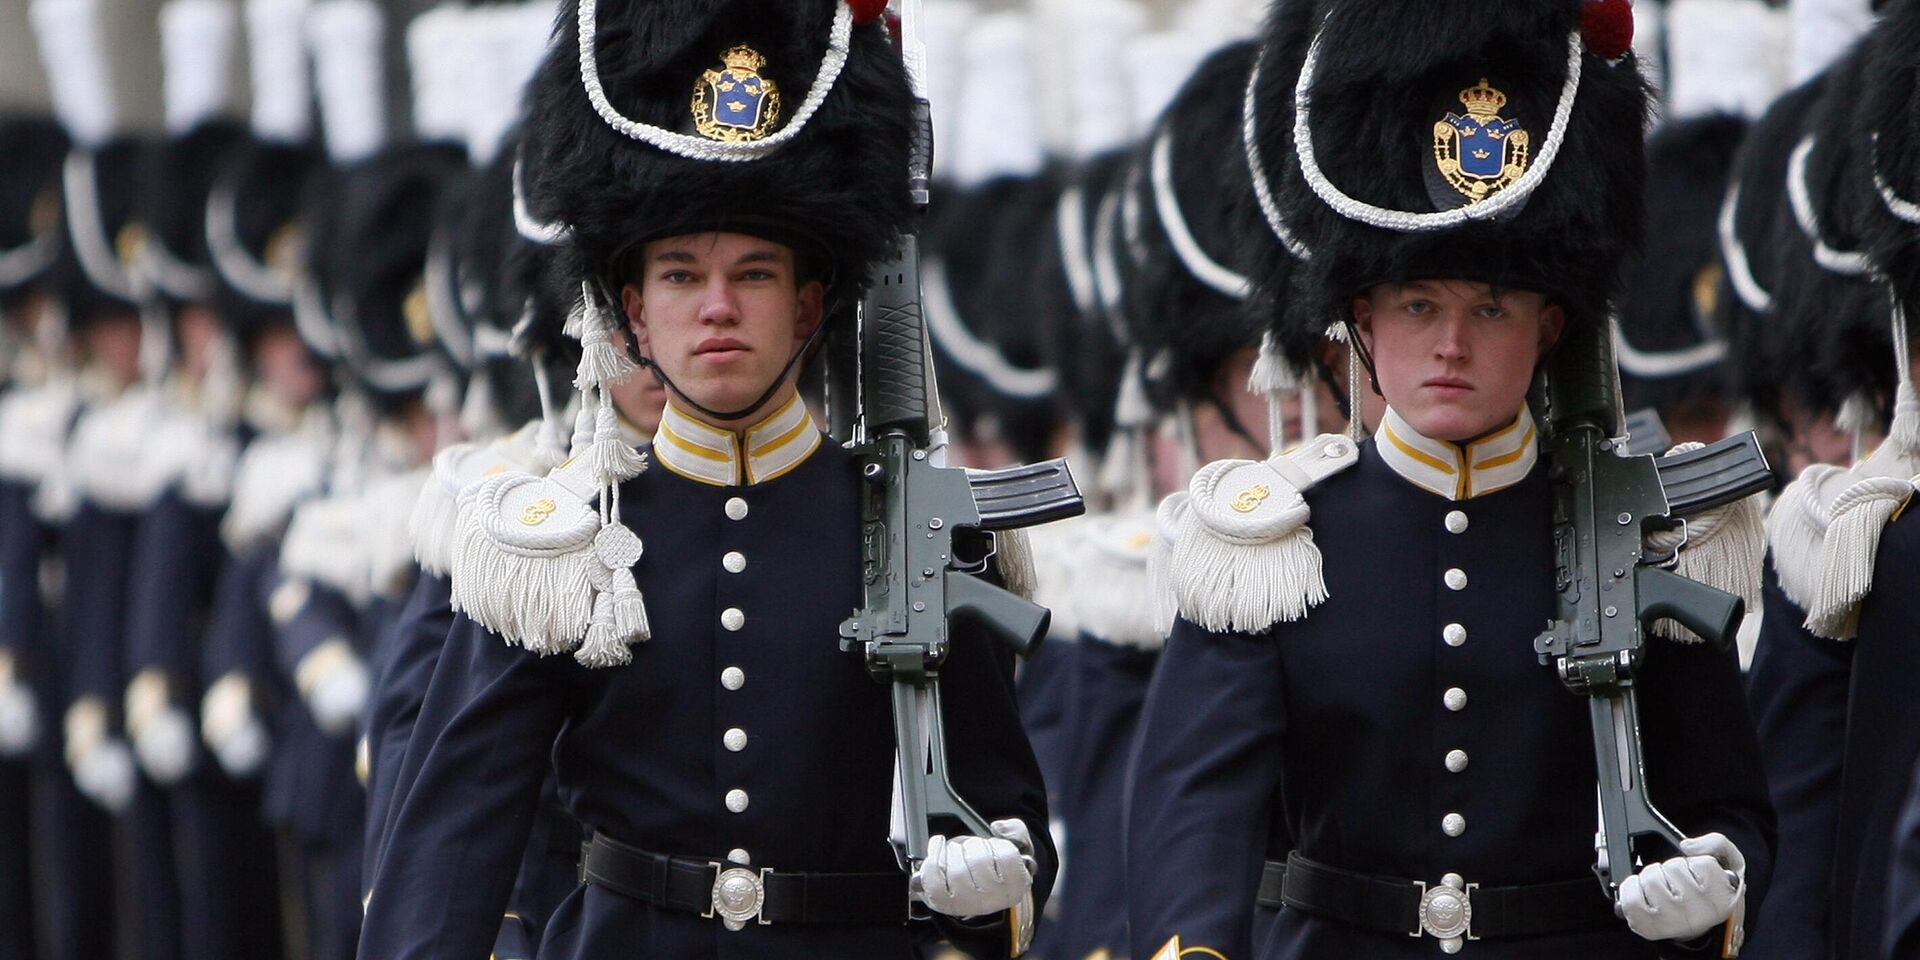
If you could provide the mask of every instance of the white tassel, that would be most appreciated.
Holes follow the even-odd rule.
[[[1301,382],[1300,374],[1289,364],[1281,351],[1277,338],[1271,330],[1263,334],[1257,358],[1252,368],[1247,385],[1249,392],[1265,394],[1278,393],[1297,388]]]
[[[635,371],[634,363],[613,345],[611,331],[603,327],[588,327],[581,337],[582,357],[577,369],[574,387],[583,391],[593,387],[626,382]]]
[[[1808,608],[1807,628],[1817,635],[1834,639],[1851,639],[1857,630],[1858,604],[1872,588],[1876,554],[1883,528],[1906,504],[1914,492],[1912,481],[1872,476],[1854,483],[1835,501],[1822,552],[1820,583],[1812,605]]]
[[[574,301],[563,324],[562,335],[578,340],[583,339],[585,331],[591,327],[604,326],[592,304],[593,300],[589,286],[583,282],[581,296]]]
[[[590,470],[603,484],[618,484],[637,476],[647,467],[647,456],[622,438],[616,414],[610,402],[603,399],[598,409],[593,440],[587,454]]]
[[[450,567],[459,521],[459,489],[455,466],[461,458],[473,450],[471,444],[461,444],[444,449],[435,455],[430,476],[422,486],[407,525],[414,556],[423,570],[432,575],[445,576]]]
[[[1007,590],[1025,599],[1033,599],[1036,590],[1037,576],[1032,548],[1027,530],[1023,528],[994,532],[996,568]]]
[[[1911,382],[1903,381],[1897,389],[1894,414],[1885,444],[1897,457],[1910,462],[1920,458],[1920,396]]]
[[[1846,469],[1830,464],[1813,464],[1783,489],[1769,513],[1766,520],[1768,543],[1779,584],[1786,597],[1803,611],[1813,608],[1820,581],[1820,562],[1831,513],[1827,505],[1832,497],[1825,495],[1829,490],[1834,494],[1851,480]]]
[[[1678,552],[1676,572],[1692,580],[1742,597],[1747,610],[1759,610],[1766,537],[1760,506],[1754,497],[1747,497],[1689,518],[1682,528],[1650,534],[1646,540],[1651,551],[1662,553]],[[1684,642],[1700,642],[1701,638],[1675,621],[1662,619],[1653,626],[1656,635]],[[1676,446],[1669,454],[1701,448],[1704,444],[1688,443]]]

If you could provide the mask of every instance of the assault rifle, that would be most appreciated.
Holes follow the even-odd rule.
[[[1635,689],[1636,676],[1644,657],[1645,629],[1660,618],[1674,619],[1722,651],[1730,644],[1744,610],[1741,598],[1693,581],[1651,562],[1644,554],[1645,533],[1682,524],[1687,516],[1754,494],[1771,483],[1765,459],[1751,431],[1688,453],[1665,457],[1627,455],[1615,435],[1620,427],[1618,374],[1608,329],[1569,329],[1550,366],[1548,389],[1550,477],[1553,483],[1557,616],[1533,643],[1542,664],[1551,663],[1571,691],[1589,698],[1599,782],[1600,836],[1595,872],[1610,899],[1616,899],[1619,883],[1635,869],[1632,839],[1652,834],[1678,847],[1683,835],[1654,807],[1646,792]],[[1738,950],[1729,941],[1727,957]]]
[[[897,258],[880,269],[859,311],[859,406],[855,452],[862,476],[863,604],[840,628],[842,650],[861,652],[872,676],[891,686],[904,836],[894,840],[903,865],[911,876],[925,858],[934,820],[956,821],[969,834],[989,837],[989,824],[958,795],[948,779],[939,674],[950,649],[950,626],[955,619],[970,619],[1021,654],[1032,652],[1051,620],[1048,610],[972,575],[984,570],[995,546],[991,534],[1079,515],[1085,506],[1064,459],[990,472],[942,466],[930,416],[933,382],[921,305],[920,265],[916,238],[908,235]],[[925,206],[931,157],[931,123],[917,68],[925,50],[917,40],[917,5],[910,0],[903,11],[903,45],[918,101],[909,186],[917,205]]]

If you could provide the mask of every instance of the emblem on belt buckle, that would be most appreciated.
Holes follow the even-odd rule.
[[[701,915],[707,919],[718,915],[729,930],[742,930],[748,921],[755,921],[762,926],[770,922],[760,915],[765,901],[765,879],[770,870],[764,868],[757,872],[749,868],[736,866],[723,869],[718,862],[709,864],[716,870],[709,909]]]
[[[1456,874],[1449,874],[1440,884],[1429,886],[1423,882],[1417,882],[1422,891],[1419,907],[1419,930],[1409,934],[1417,938],[1423,934],[1438,938],[1443,951],[1450,954],[1459,952],[1465,939],[1473,939],[1470,931],[1472,915],[1471,892],[1479,884],[1465,884]]]

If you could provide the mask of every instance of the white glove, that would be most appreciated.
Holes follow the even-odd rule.
[[[320,645],[304,657],[296,669],[296,685],[305,699],[316,723],[324,733],[337,737],[351,734],[368,702],[371,681],[365,664],[344,640],[334,639]]]
[[[195,732],[191,721],[184,712],[176,708],[168,708],[144,722],[133,740],[133,747],[141,766],[156,783],[166,785],[178,783],[193,767]]]
[[[1724,923],[1737,909],[1744,910],[1744,857],[1723,834],[1711,833],[1681,841],[1681,856],[1648,866],[1621,883],[1617,903],[1632,932],[1648,940],[1691,940]]]
[[[250,778],[259,772],[266,759],[270,742],[267,731],[258,720],[249,715],[241,723],[226,731],[220,739],[208,741],[221,768],[231,777],[238,779]]]
[[[31,687],[13,681],[0,682],[0,756],[16,757],[27,753],[37,741],[39,720],[36,700]]]
[[[243,675],[231,672],[211,686],[203,699],[201,711],[203,740],[212,751],[221,767],[232,777],[243,779],[253,776],[265,761],[270,744],[267,730],[254,714],[249,685]]]
[[[950,840],[938,834],[929,838],[927,857],[914,877],[914,886],[932,910],[953,917],[975,917],[1000,913],[1021,904],[1029,894],[1036,868],[1030,836],[1023,820],[1009,819],[994,821],[990,826],[993,837],[964,836]]]

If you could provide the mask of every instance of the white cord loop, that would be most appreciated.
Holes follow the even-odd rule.
[[[1182,264],[1193,277],[1222,295],[1235,300],[1245,300],[1251,291],[1248,278],[1213,259],[1203,250],[1192,232],[1181,208],[1172,179],[1172,126],[1168,125],[1155,140],[1150,159],[1150,178],[1156,210],[1164,233]]]
[[[1871,136],[1870,166],[1875,186],[1886,208],[1897,218],[1909,224],[1920,224],[1920,204],[1906,199],[1900,195],[1884,177],[1877,163],[1879,134],[1875,132]]]
[[[1448,210],[1424,213],[1388,209],[1354,199],[1332,184],[1318,166],[1312,139],[1310,90],[1320,51],[1320,38],[1315,37],[1295,87],[1295,148],[1304,178],[1322,201],[1346,218],[1372,226],[1407,233],[1424,233],[1448,229],[1470,222],[1492,219],[1522,204],[1547,176],[1563,143],[1578,92],[1582,69],[1583,41],[1579,29],[1569,32],[1566,77],[1543,147],[1537,159],[1513,184],[1483,201]]]
[[[1292,234],[1272,193],[1258,145],[1256,93],[1265,55],[1265,46],[1263,45],[1250,72],[1242,104],[1242,143],[1252,185],[1258,204],[1271,231],[1292,256],[1301,261],[1311,260],[1311,251]]]
[[[1737,296],[1747,308],[1757,313],[1770,314],[1773,310],[1772,294],[1762,286],[1753,274],[1745,245],[1737,231],[1736,219],[1740,196],[1740,184],[1736,178],[1730,183],[1718,218],[1717,231],[1721,253],[1726,265],[1726,275]]]
[[[602,86],[595,57],[597,0],[579,0],[577,20],[579,66],[582,83],[593,108],[612,129],[630,138],[679,156],[702,161],[747,162],[768,156],[798,136],[831,91],[849,55],[853,16],[849,4],[837,3],[829,41],[814,82],[802,104],[782,130],[760,140],[728,143],[680,133],[627,118],[610,103]]]
[[[1831,272],[1848,276],[1863,276],[1871,271],[1872,265],[1868,255],[1855,251],[1841,251],[1829,246],[1821,235],[1809,188],[1806,181],[1807,165],[1814,145],[1813,134],[1808,134],[1799,141],[1789,158],[1786,187],[1791,208],[1798,227],[1812,245],[1812,253],[1817,264]]]

